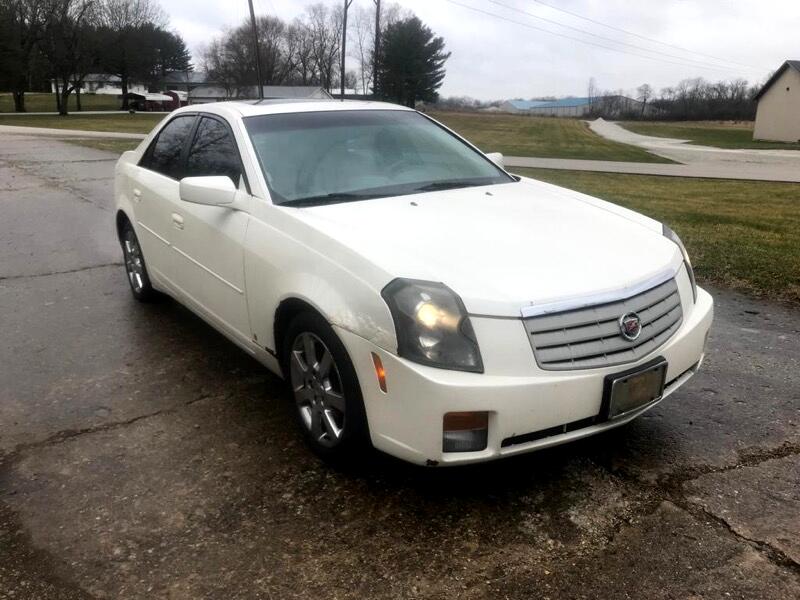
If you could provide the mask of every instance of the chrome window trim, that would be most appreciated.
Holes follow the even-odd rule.
[[[628,299],[659,285],[677,276],[680,267],[671,267],[654,276],[630,286],[609,291],[590,295],[563,299],[550,302],[543,304],[526,306],[521,308],[522,319],[554,313],[565,312]]]

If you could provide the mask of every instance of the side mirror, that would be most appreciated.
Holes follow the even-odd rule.
[[[226,176],[205,176],[201,177],[187,177],[180,180],[179,191],[181,200],[192,203],[213,206],[232,206],[236,195],[236,187],[230,178]]]
[[[505,168],[504,163],[504,158],[502,153],[496,152],[492,152],[490,153],[486,153],[486,157],[503,170]]]

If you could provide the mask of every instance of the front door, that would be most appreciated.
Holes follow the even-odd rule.
[[[205,314],[242,341],[250,340],[250,328],[245,293],[243,244],[249,219],[249,213],[224,207],[195,204],[181,201],[175,215],[179,225],[173,236],[173,247],[176,254],[176,284],[180,291]],[[244,188],[242,165],[236,143],[228,125],[219,117],[202,116],[188,152],[185,167],[185,177],[212,176],[229,176],[241,191],[237,192],[250,198]]]

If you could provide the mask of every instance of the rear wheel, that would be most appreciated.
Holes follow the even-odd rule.
[[[154,290],[149,278],[145,262],[138,239],[130,223],[126,223],[122,226],[120,237],[123,253],[126,272],[131,289],[134,298],[142,302],[148,302],[158,298],[158,292]]]
[[[368,436],[362,397],[354,367],[343,345],[329,324],[318,314],[309,312],[298,315],[289,325],[284,346],[284,362],[294,398],[296,418],[307,442],[318,455],[330,460],[337,460],[365,447]]]

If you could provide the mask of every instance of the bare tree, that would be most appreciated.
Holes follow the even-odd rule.
[[[310,33],[311,47],[316,69],[319,74],[321,84],[328,92],[333,88],[336,69],[340,57],[342,14],[341,9],[331,9],[322,3],[318,3],[307,7],[307,25]]]
[[[373,74],[372,57],[374,46],[374,11],[359,5],[353,12],[351,29],[355,36],[355,42],[349,55],[357,61],[357,74],[358,84],[361,89],[361,93],[365,95],[369,93],[372,83]]]
[[[53,0],[52,9],[52,18],[47,22],[39,48],[49,62],[55,85],[57,108],[61,115],[68,115],[68,98],[80,83],[81,75],[86,73],[94,55],[90,47],[96,15],[93,0]]]
[[[138,39],[139,32],[147,26],[162,28],[167,27],[167,17],[155,0],[102,0],[99,5],[99,22],[105,37],[102,62],[105,69],[121,78],[122,109],[127,110],[129,106],[128,91],[129,80],[132,76],[139,75],[143,67],[141,58],[142,54]]]
[[[223,87],[227,98],[233,97],[235,89],[237,85],[238,77],[235,67],[235,59],[229,55],[224,40],[217,38],[212,40],[202,52],[202,67],[208,77]]]
[[[52,18],[53,12],[56,7],[55,3],[38,0],[1,0],[0,5],[0,86],[12,90],[15,112],[25,112],[24,95],[29,88],[29,72],[37,47],[40,43],[46,27]]]
[[[291,63],[291,72],[289,76],[290,81],[295,81],[303,85],[309,85],[318,82],[314,60],[313,44],[311,32],[306,23],[297,17],[287,31],[287,43],[289,51],[288,58]]]
[[[362,94],[369,94],[372,87],[374,71],[375,23],[376,4],[371,3],[367,6],[359,6],[352,12],[353,18],[349,23],[348,32],[356,35],[354,48],[349,52],[349,56],[357,61],[357,71],[358,85],[361,89]],[[382,31],[399,20],[413,16],[412,12],[395,3],[382,4],[380,22]]]

